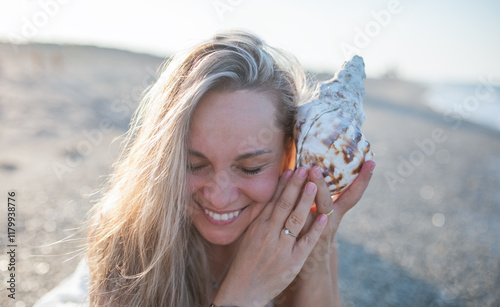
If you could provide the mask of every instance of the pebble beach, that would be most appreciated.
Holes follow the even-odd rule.
[[[369,79],[365,83],[366,93],[364,106],[367,119],[363,127],[366,138],[370,141],[377,165],[372,181],[362,200],[345,217],[338,232],[340,287],[344,306],[500,306],[500,135],[497,131],[468,122],[459,117],[451,118],[435,112],[426,105],[426,85],[395,79]],[[121,137],[127,130],[130,118],[145,89],[155,80],[162,58],[119,50],[82,46],[40,44],[16,45],[0,43],[0,184],[3,201],[0,218],[2,250],[0,254],[0,306],[30,306],[70,274],[82,257],[87,213],[98,197],[98,191],[105,180],[118,153]],[[11,259],[8,253],[7,202],[9,192],[15,192],[15,300],[8,297]],[[320,74],[316,78],[325,79],[326,75]]]

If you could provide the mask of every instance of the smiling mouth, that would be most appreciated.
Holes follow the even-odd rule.
[[[204,209],[205,213],[215,220],[218,221],[226,221],[234,218],[239,216],[239,215],[243,209],[227,213],[220,214],[218,213],[213,212],[207,209]]]
[[[205,208],[202,206],[197,202],[196,202],[200,208],[204,211],[205,215],[210,221],[210,222],[218,224],[224,224],[229,223],[235,220],[247,206],[244,207],[238,210],[228,212],[220,213],[214,212]]]

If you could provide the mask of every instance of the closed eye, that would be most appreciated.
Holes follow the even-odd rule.
[[[262,170],[262,166],[258,168],[249,169],[245,168],[240,168],[240,169],[244,174],[249,175],[255,175],[259,174]],[[193,173],[199,172],[200,171],[207,167],[207,165],[188,165],[188,170]]]
[[[262,170],[262,168],[249,169],[241,168],[242,172],[243,172],[248,175],[255,175],[261,172]]]
[[[196,172],[201,170],[207,165],[192,166],[194,165],[188,165],[188,170],[192,172]]]

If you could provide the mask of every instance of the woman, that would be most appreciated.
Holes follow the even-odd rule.
[[[337,282],[337,265],[334,237],[342,216],[358,201],[367,185],[374,167],[373,161],[367,162],[352,187],[333,203],[320,172],[316,168],[291,170],[294,162],[293,119],[296,106],[309,97],[302,71],[291,57],[267,45],[256,36],[243,32],[229,32],[220,35],[173,59],[142,101],[134,117],[123,152],[109,181],[107,192],[96,208],[88,237],[88,262],[90,270],[90,303],[94,306],[210,306],[263,306],[267,304],[278,306],[327,306],[340,305]],[[317,213],[309,211],[316,202]]]

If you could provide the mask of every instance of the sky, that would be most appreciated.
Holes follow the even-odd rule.
[[[489,0],[477,1],[384,0],[360,1],[294,0],[190,0],[178,1],[156,0],[129,1],[120,0],[0,0],[0,40],[17,43],[36,42],[95,45],[129,50],[165,56],[203,41],[219,31],[230,29],[246,29],[262,37],[268,44],[285,49],[294,54],[306,68],[319,72],[332,72],[355,53],[364,57],[368,77],[380,77],[392,72],[404,79],[423,82],[477,82],[481,77],[500,83],[500,1]]]

